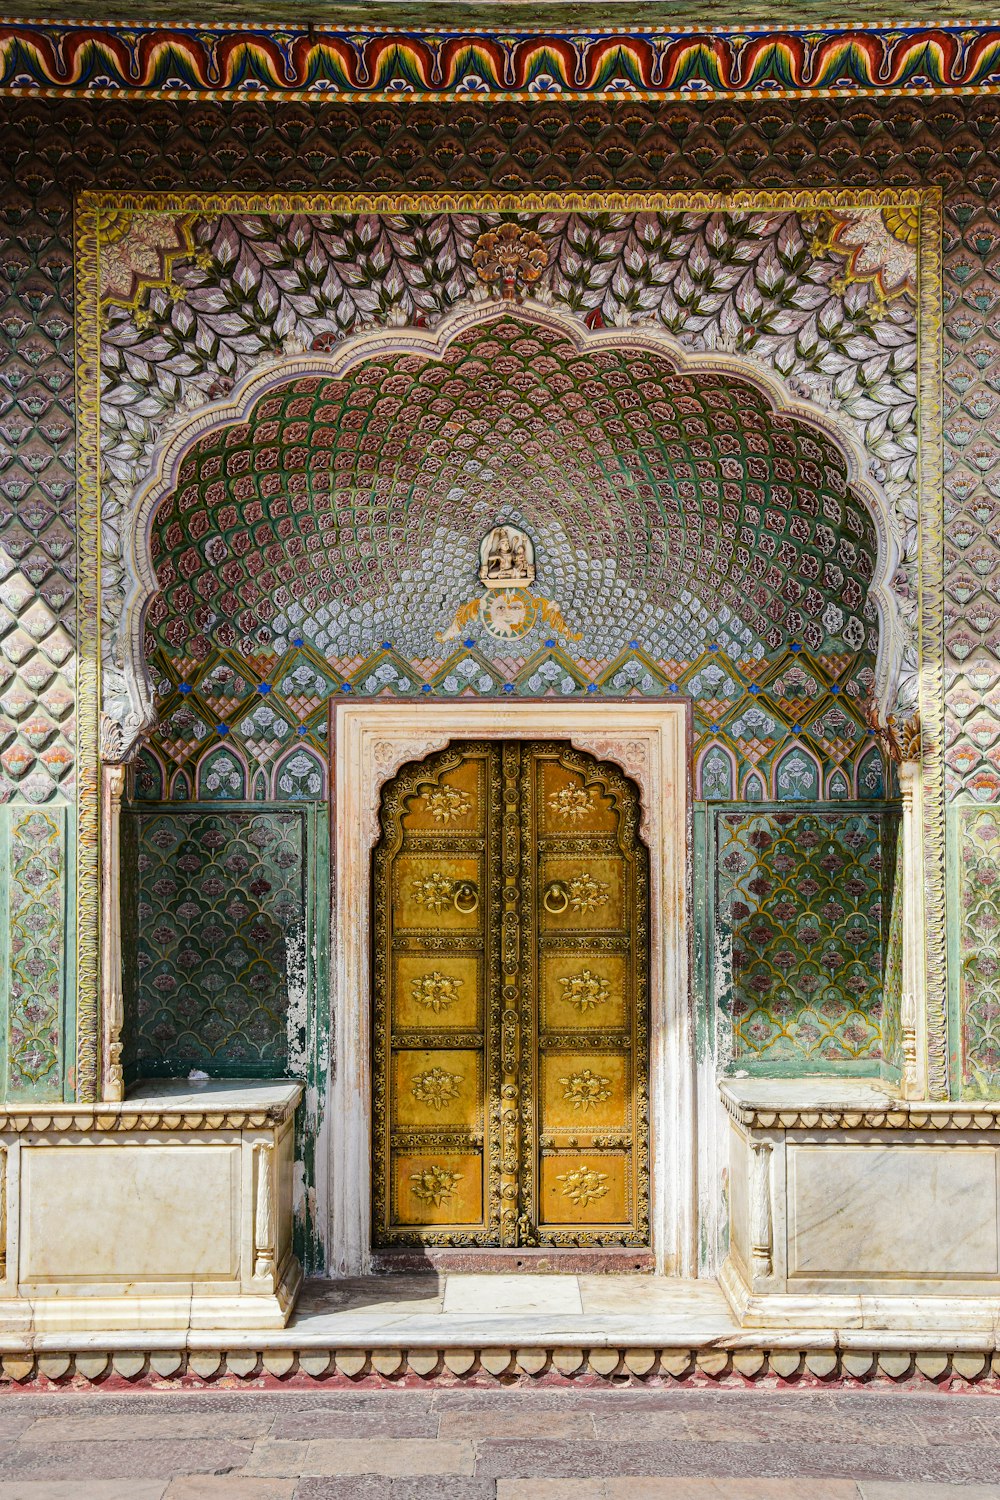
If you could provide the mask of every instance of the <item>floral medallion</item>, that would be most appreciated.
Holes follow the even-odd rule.
[[[557,1181],[563,1184],[562,1196],[570,1199],[577,1207],[586,1207],[592,1202],[606,1195],[609,1190],[607,1184],[607,1174],[588,1167],[578,1167],[566,1173],[557,1175]]]
[[[586,1111],[611,1097],[610,1079],[585,1068],[580,1072],[562,1077],[558,1080],[563,1086],[563,1098],[573,1104],[574,1108]]]
[[[445,975],[435,970],[427,974],[414,978],[411,984],[411,992],[414,1002],[431,1010],[436,1014],[447,1008],[458,999],[458,992],[463,982],[460,978]]]
[[[411,1093],[414,1098],[437,1111],[459,1096],[461,1084],[461,1075],[451,1073],[439,1067],[434,1067],[415,1076],[412,1081]]]
[[[409,1175],[413,1194],[421,1202],[433,1204],[437,1208],[454,1194],[457,1183],[462,1180],[462,1175],[435,1164]]]

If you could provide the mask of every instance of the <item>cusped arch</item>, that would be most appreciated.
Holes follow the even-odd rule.
[[[408,410],[405,398],[424,373],[433,390],[423,409],[462,400],[471,413],[449,449],[439,433],[419,433],[422,461],[451,477],[458,472],[472,511],[488,508],[473,449],[482,401],[491,399],[515,427],[532,405],[531,381],[546,377],[553,432],[571,455],[569,484],[585,482],[617,503],[625,525],[641,528],[644,505],[660,507],[677,577],[714,567],[740,608],[764,622],[781,612],[791,621],[811,619],[813,580],[793,581],[796,537],[783,535],[777,508],[726,497],[741,486],[809,494],[813,514],[796,513],[795,523],[813,545],[809,563],[849,590],[852,549],[868,571],[867,600],[879,617],[876,689],[882,704],[891,702],[902,642],[891,584],[900,552],[885,499],[866,479],[861,451],[831,417],[791,395],[781,381],[746,359],[726,354],[692,354],[659,329],[592,330],[568,313],[528,302],[515,308],[481,303],[460,308],[434,328],[378,330],[349,337],[330,352],[286,356],[253,371],[226,400],[211,403],[181,422],[158,450],[152,474],[135,498],[126,554],[131,581],[121,626],[129,706],[125,738],[130,746],[155,717],[144,657],[144,615],[161,586],[183,590],[194,618],[208,618],[240,605],[238,585],[225,598],[226,576],[247,576],[218,535],[220,523],[207,499],[186,500],[188,487],[204,498],[217,486],[216,501],[238,515],[240,481],[249,495],[245,530],[268,567],[281,568],[293,555],[307,559],[326,544],[299,521],[311,498],[336,488],[330,447],[307,441],[306,411],[327,407],[323,436],[351,475],[361,474],[358,413],[376,409],[382,453],[394,440],[384,432]],[[286,514],[266,519],[260,475],[276,447],[299,447],[309,499],[300,506],[294,490],[282,498]],[[374,504],[370,548],[390,558],[401,546],[389,505]],[[177,509],[177,555],[155,557],[157,517],[171,500]],[[586,433],[602,435],[617,468],[602,472]],[[199,472],[196,485],[188,482],[198,460],[211,446],[216,478]],[[865,524],[871,527],[874,556],[849,541]],[[575,388],[563,369],[551,369],[554,346],[574,370]],[[509,352],[519,342],[543,346],[531,358]],[[371,391],[372,373],[393,366],[382,389]],[[465,392],[448,395],[465,361]],[[294,423],[297,400],[306,431],[289,438]],[[725,394],[740,391],[744,409],[734,412]],[[544,441],[530,460],[544,473]],[[481,357],[483,347],[498,346],[493,365]],[[410,415],[395,438],[415,429]],[[733,583],[734,558],[743,571]]]

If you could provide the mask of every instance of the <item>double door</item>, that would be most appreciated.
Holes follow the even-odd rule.
[[[374,1245],[643,1247],[649,1243],[648,978],[648,856],[639,836],[639,792],[620,771],[562,743],[504,741],[458,744],[403,769],[382,792],[381,836],[373,858],[373,1155]]]

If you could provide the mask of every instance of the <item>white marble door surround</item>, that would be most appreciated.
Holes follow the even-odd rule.
[[[358,1276],[370,1270],[371,1028],[370,918],[371,853],[377,839],[380,789],[403,765],[421,759],[456,740],[545,738],[569,741],[575,748],[616,764],[638,783],[642,808],[641,834],[650,852],[650,987],[651,1225],[657,1269],[662,1275],[697,1275],[696,1090],[690,972],[690,889],[687,834],[689,801],[688,705],[653,701],[592,704],[542,700],[513,703],[464,701],[415,705],[391,701],[337,704],[332,715],[332,1015],[329,1095],[316,1166],[330,1174],[318,1182],[320,1221],[329,1223],[328,1266],[333,1276]]]

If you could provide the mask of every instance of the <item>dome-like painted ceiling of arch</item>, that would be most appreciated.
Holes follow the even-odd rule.
[[[875,616],[866,598],[876,546],[873,522],[847,483],[844,458],[822,433],[771,407],[762,392],[725,374],[677,374],[665,356],[640,350],[580,350],[559,333],[504,315],[459,337],[438,360],[404,353],[373,358],[343,378],[309,375],[259,399],[248,420],[202,437],[183,461],[175,493],[155,517],[151,547],[162,592],[147,612],[147,646],[196,663],[218,649],[279,652],[303,638],[330,659],[365,653],[387,641],[411,659],[447,655],[438,638],[477,593],[478,546],[483,533],[502,518],[523,525],[536,543],[537,593],[555,602],[578,641],[568,650],[586,660],[605,660],[633,641],[655,658],[688,662],[714,642],[734,660],[773,657],[792,642],[834,658],[876,648]],[[511,644],[491,640],[477,621],[467,629],[486,656],[510,658]],[[522,647],[524,656],[552,632],[542,621]]]

